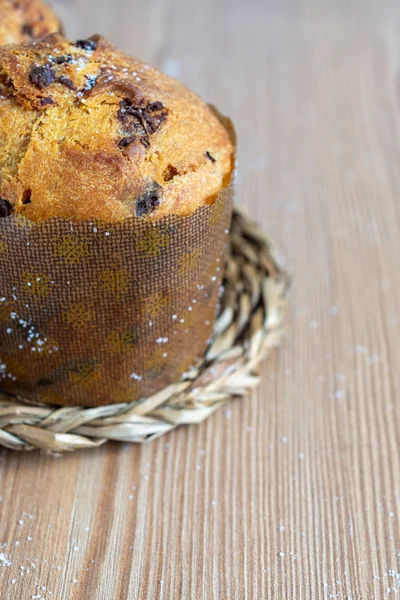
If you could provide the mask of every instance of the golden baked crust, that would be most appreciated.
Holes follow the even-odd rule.
[[[169,214],[188,215],[200,206],[213,201],[223,186],[229,183],[234,161],[234,148],[226,128],[209,107],[183,85],[149,66],[116,50],[108,41],[99,36],[76,42],[66,41],[56,33],[39,42],[0,48],[0,207],[0,214],[19,213],[34,221],[42,221],[56,216],[72,220],[100,220],[114,222],[135,215],[156,219]]]
[[[40,0],[0,0],[0,45],[13,44],[17,44],[45,37],[51,33],[60,31],[61,27],[60,22],[52,10]]]

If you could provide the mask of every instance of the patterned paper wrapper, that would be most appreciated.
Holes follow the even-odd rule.
[[[178,380],[203,356],[212,333],[218,302],[232,208],[232,189],[226,187],[213,204],[202,207],[188,217],[170,216],[155,222],[133,217],[117,224],[76,222],[54,219],[41,223],[33,223],[19,215],[0,219],[0,389],[28,400],[67,406],[94,406],[133,401],[152,394]]]

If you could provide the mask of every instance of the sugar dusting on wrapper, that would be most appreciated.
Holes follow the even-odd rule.
[[[117,224],[106,224],[99,222],[70,222],[54,218],[42,223],[33,223],[23,217],[11,215],[0,220],[0,388],[30,401],[73,406],[82,405],[93,406],[137,400],[154,393],[181,378],[204,352],[212,334],[222,279],[221,265],[227,242],[232,209],[232,188],[222,189],[214,204],[201,207],[188,217],[171,216],[155,221],[133,217]]]

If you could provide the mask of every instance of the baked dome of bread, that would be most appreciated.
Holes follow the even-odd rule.
[[[59,20],[49,6],[40,0],[0,0],[0,45],[13,44],[17,44],[44,37],[54,32],[60,31],[61,27]]]
[[[42,221],[55,217],[76,221],[97,219],[110,222],[116,222],[134,215],[157,219],[170,214],[188,215],[201,206],[213,202],[221,189],[229,183],[234,163],[234,148],[227,130],[211,108],[180,83],[142,62],[120,52],[101,36],[71,42],[54,33],[42,41],[0,48],[0,214],[5,217],[12,212],[23,215],[33,221]]]

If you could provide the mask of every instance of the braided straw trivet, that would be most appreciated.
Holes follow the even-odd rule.
[[[269,349],[279,343],[283,329],[283,315],[288,279],[273,257],[269,240],[240,208],[235,207],[233,217],[220,312],[214,327],[214,338],[201,364],[186,374],[186,378],[163,389],[154,395],[135,402],[109,405],[94,408],[35,405],[0,394],[0,445],[16,450],[31,450],[36,448],[55,453],[96,447],[110,440],[130,442],[148,442],[182,424],[199,423],[231,398],[244,396],[259,383],[257,368]]]

